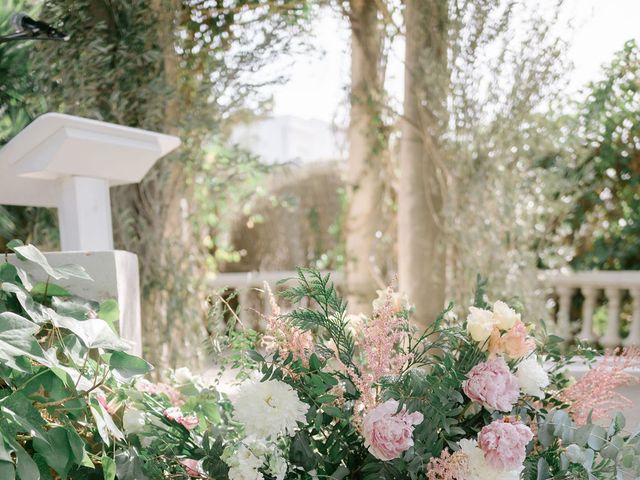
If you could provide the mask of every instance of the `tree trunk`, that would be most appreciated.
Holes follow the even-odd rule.
[[[445,185],[442,168],[443,156],[439,144],[440,136],[447,124],[446,105],[446,94],[448,82],[447,67],[447,0],[405,0],[405,16],[406,32],[404,112],[400,153],[400,178],[398,196],[398,258],[400,290],[408,295],[416,309],[414,320],[423,327],[433,322],[444,306],[445,278],[445,241],[441,218]]]
[[[349,156],[346,179],[348,198],[348,207],[345,224],[346,246],[346,282],[348,293],[349,310],[354,313],[369,313],[376,293],[376,277],[380,276],[376,269],[377,232],[381,231],[384,164],[384,156],[387,148],[385,135],[381,123],[382,76],[380,72],[382,30],[379,23],[376,2],[369,0],[350,0],[351,44],[351,102],[349,136]]]

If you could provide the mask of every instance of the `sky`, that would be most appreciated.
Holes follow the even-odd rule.
[[[289,81],[274,88],[274,116],[288,115],[303,118],[342,123],[345,117],[346,91],[349,79],[349,32],[347,26],[334,12],[324,12],[314,25],[315,43],[322,51],[295,56],[285,72]],[[574,28],[571,34],[566,34],[570,45],[568,56],[575,66],[569,77],[569,91],[576,92],[589,81],[598,79],[602,64],[608,62],[616,51],[622,48],[625,41],[634,38],[640,40],[640,0],[568,0],[564,6],[566,18],[572,20]],[[390,63],[390,89],[400,95],[402,90],[402,45],[398,45],[393,51]],[[541,0],[542,4],[550,4],[555,0]]]

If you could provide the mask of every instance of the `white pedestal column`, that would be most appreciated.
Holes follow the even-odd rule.
[[[58,211],[59,216],[61,248],[64,251],[102,251],[113,250],[113,239],[109,189],[109,181],[105,179],[77,176],[71,176],[60,179],[60,193]]]

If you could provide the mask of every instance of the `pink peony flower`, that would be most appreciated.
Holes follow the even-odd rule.
[[[193,459],[182,459],[178,461],[185,469],[186,472],[189,477],[201,478],[202,476],[200,472],[200,461]]]
[[[380,460],[387,461],[400,457],[402,453],[413,445],[412,435],[414,430],[413,426],[420,424],[423,420],[423,416],[420,412],[407,413],[405,407],[398,412],[399,403],[395,400],[388,400],[367,413],[363,422],[363,437],[370,453]]]
[[[509,418],[503,418],[495,421],[483,428],[478,435],[478,444],[483,452],[488,463],[493,467],[500,470],[513,470],[521,467],[525,459],[526,453],[526,447],[533,437],[533,433],[528,426],[518,422],[513,423]]]
[[[517,379],[510,371],[505,361],[501,356],[497,358],[478,364],[468,373],[467,378],[463,383],[463,391],[470,399],[481,404],[486,408],[493,409],[505,412],[509,412],[517,401],[519,396],[519,384]]]

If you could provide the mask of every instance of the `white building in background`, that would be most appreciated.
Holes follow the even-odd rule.
[[[237,126],[232,133],[230,141],[258,156],[266,163],[270,164],[285,163],[296,163],[301,164],[341,160],[346,159],[348,154],[345,132],[324,121],[307,119],[290,116],[279,116],[270,118],[260,119],[250,123]]]

